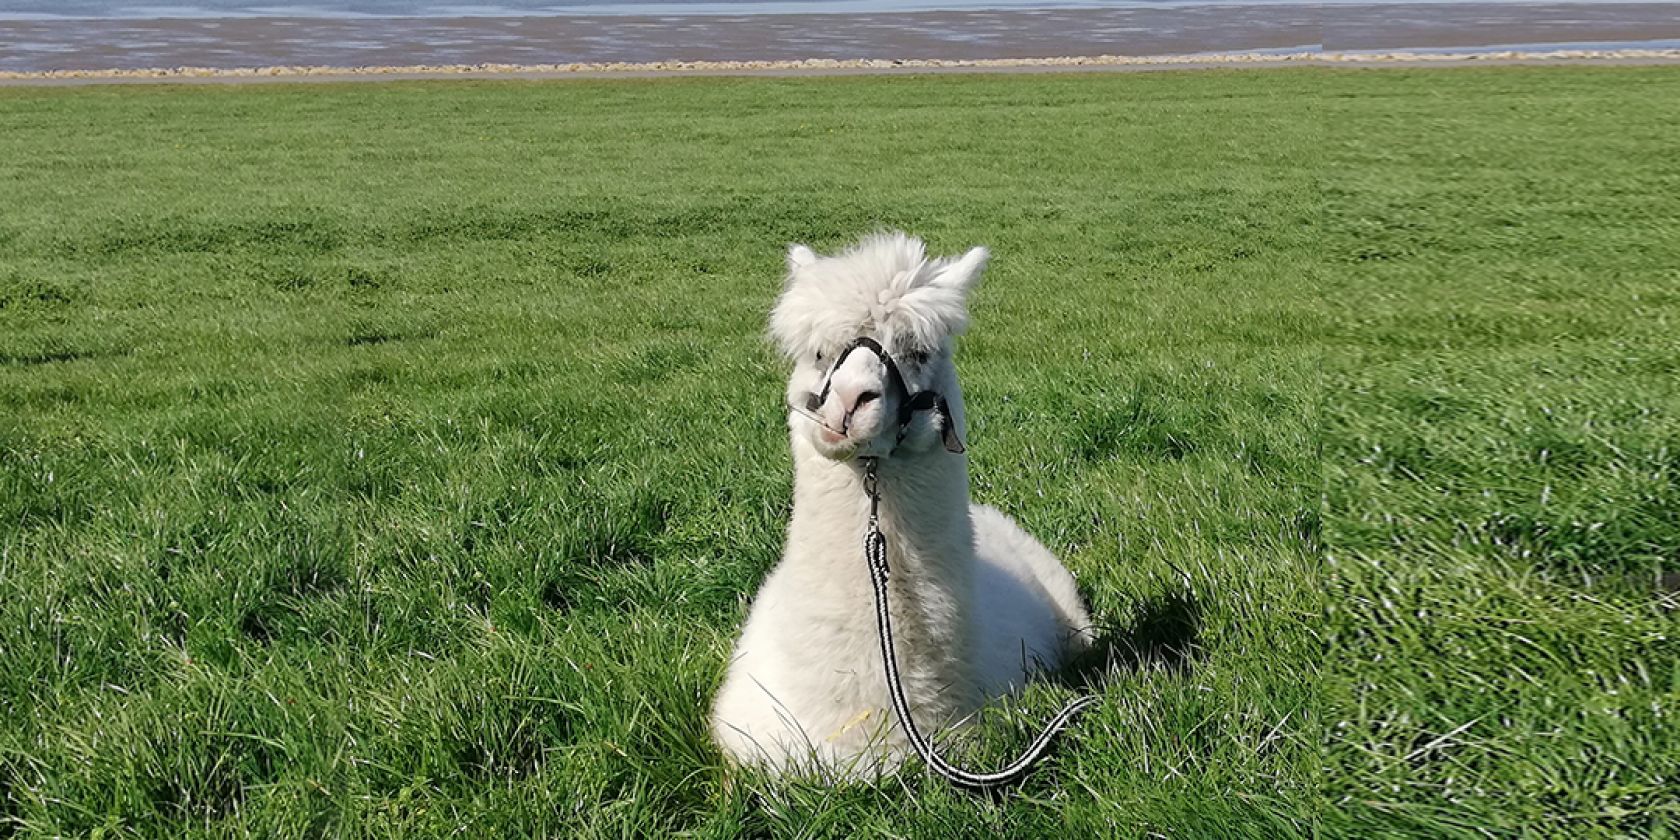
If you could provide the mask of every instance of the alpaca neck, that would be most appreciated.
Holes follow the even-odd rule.
[[[884,458],[878,463],[879,525],[887,544],[888,594],[900,672],[912,700],[913,713],[928,726],[943,725],[972,710],[981,699],[974,669],[972,578],[975,564],[973,528],[969,513],[966,457],[940,451]],[[861,694],[857,702],[865,708],[886,702],[881,666],[874,644],[876,609],[863,543],[871,508],[862,463],[829,461],[796,436],[794,506],[784,567],[808,597],[815,636],[805,635],[801,644],[824,644],[838,656],[856,658],[845,666],[828,664],[824,671]]]
[[[970,516],[966,457],[938,450],[903,458],[883,459],[878,468],[880,526],[893,550],[889,557],[906,575],[966,583],[972,571],[974,546]]]
[[[894,574],[917,579],[918,584],[967,583],[973,560],[972,525],[970,519],[966,457],[940,450],[881,458],[878,463],[879,525],[887,540]],[[807,524],[827,532],[822,543],[835,552],[854,557],[859,571],[863,573],[862,542],[870,509],[870,499],[864,485],[862,463],[831,461],[796,443],[793,529]]]
[[[890,574],[888,589],[901,669],[909,683],[927,685],[948,704],[947,710],[967,707],[972,699],[972,577],[975,564],[973,528],[969,512],[966,457],[938,450],[881,459],[878,464],[879,526],[886,541]],[[795,507],[790,525],[790,543],[805,547],[786,561],[804,568],[812,593],[845,626],[874,633],[875,605],[863,548],[871,502],[863,484],[863,463],[830,461],[796,441]],[[871,648],[864,645],[860,674],[879,668]]]

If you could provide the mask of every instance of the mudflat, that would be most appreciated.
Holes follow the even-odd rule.
[[[1185,6],[1136,8],[833,14],[400,18],[325,18],[0,20],[0,72],[140,70],[187,67],[220,70],[278,67],[379,68],[644,64],[659,62],[975,61],[1082,56],[1194,56],[1237,52],[1346,51],[1493,47],[1502,45],[1627,47],[1680,46],[1680,24],[1680,3],[1466,4]]]

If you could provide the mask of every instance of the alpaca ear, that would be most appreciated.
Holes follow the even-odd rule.
[[[787,266],[789,271],[794,271],[812,264],[817,260],[817,256],[808,246],[798,243],[790,245],[786,255]]]
[[[951,264],[939,270],[933,281],[935,285],[945,286],[959,290],[966,294],[976,285],[989,259],[989,250],[982,246],[973,248]]]

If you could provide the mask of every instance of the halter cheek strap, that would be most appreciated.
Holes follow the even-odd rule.
[[[907,410],[901,410],[901,419],[899,437],[900,442],[907,431],[910,420],[914,412],[931,409],[940,420],[942,443],[947,451],[957,454],[965,452],[965,446],[957,435],[955,422],[946,400],[942,395],[929,389],[916,393],[906,404]]]
[[[887,373],[886,387],[897,400],[899,405],[897,444],[903,441],[916,412],[932,410],[939,419],[943,446],[948,452],[963,453],[965,448],[955,429],[955,422],[945,397],[929,388],[911,395],[896,361],[879,343],[868,336],[860,336],[844,348],[830,367],[825,377],[821,391],[808,396],[804,409],[814,414],[827,400],[831,390],[833,377],[851,353],[860,348],[873,352],[882,363]]]

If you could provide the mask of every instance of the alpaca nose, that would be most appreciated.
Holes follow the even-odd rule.
[[[871,402],[880,398],[880,391],[869,388],[853,386],[855,387],[837,387],[834,392],[839,399],[844,416],[848,418]]]
[[[855,416],[873,402],[882,400],[887,371],[882,362],[871,353],[854,352],[847,355],[832,373],[828,382],[826,399],[823,411],[830,428],[843,433],[851,430]]]

